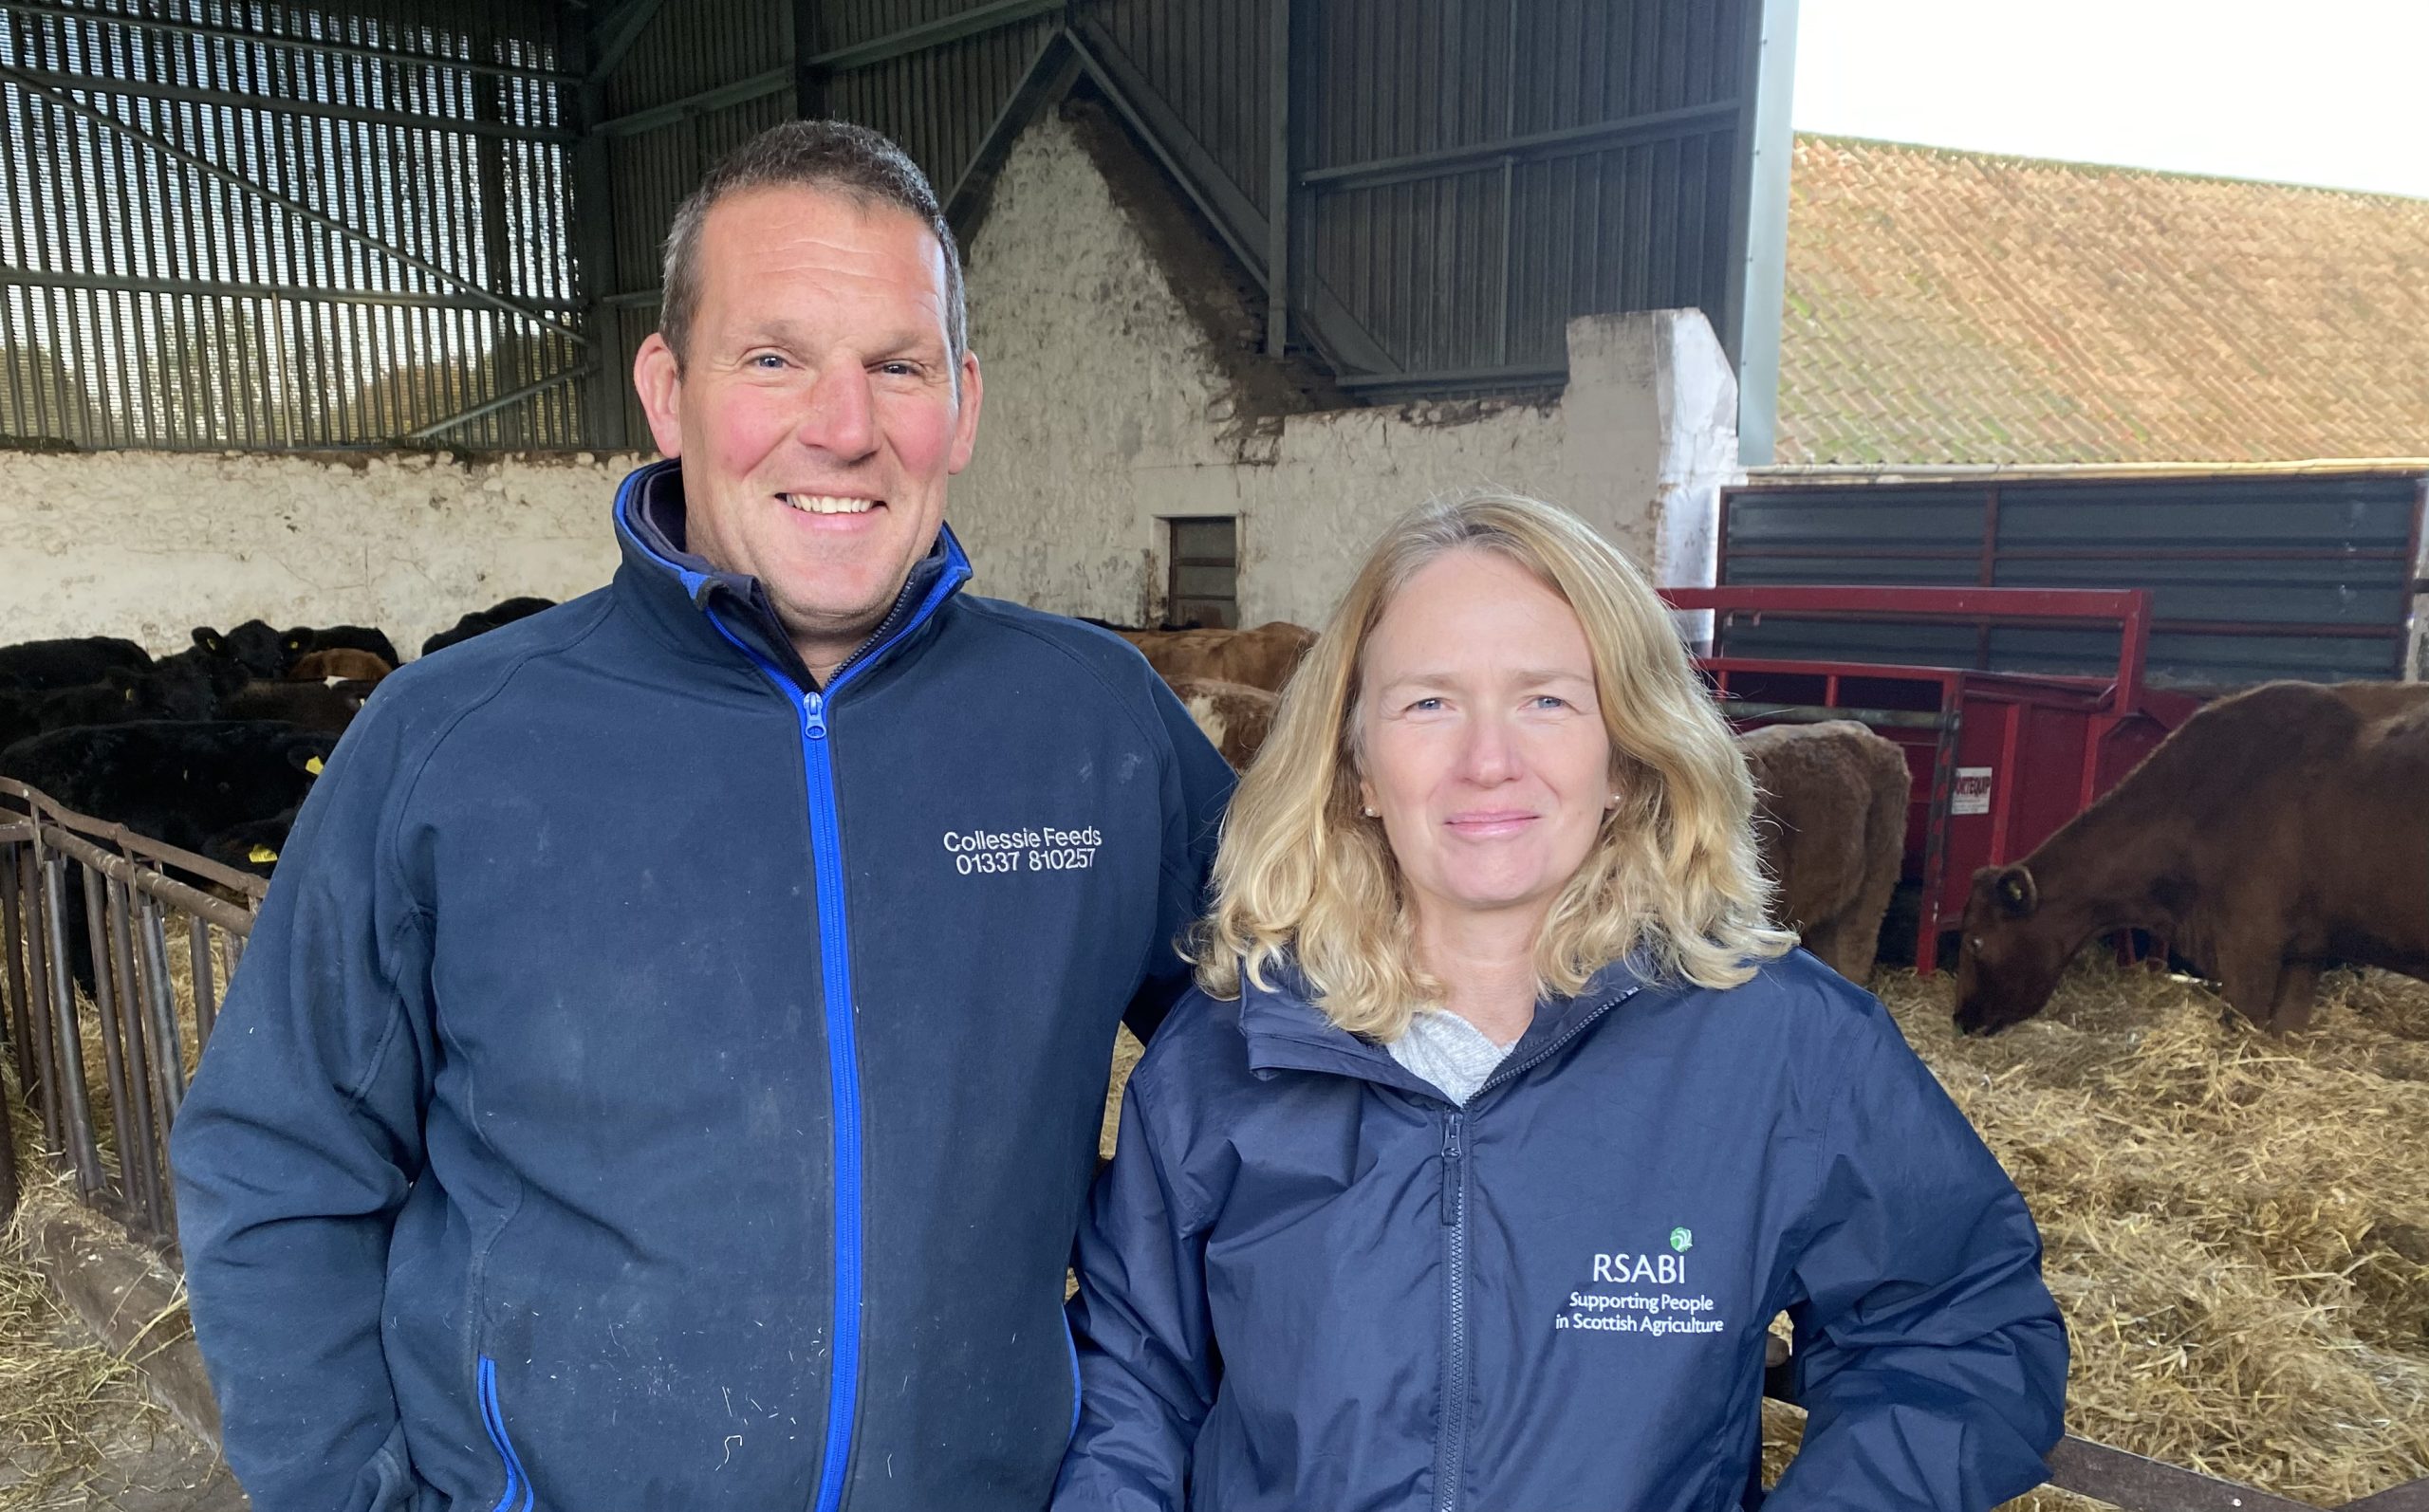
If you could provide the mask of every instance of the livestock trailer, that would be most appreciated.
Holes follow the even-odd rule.
[[[1939,939],[1959,925],[1974,872],[2027,855],[2114,784],[2200,705],[2196,697],[2147,686],[2142,673],[2150,635],[2152,598],[2146,590],[2053,590],[1789,586],[1664,590],[1674,609],[1711,612],[1723,644],[1739,626],[1757,631],[1768,617],[1789,616],[1803,623],[1900,629],[1925,639],[1953,631],[1979,638],[2009,630],[2107,636],[2116,647],[2115,662],[2099,675],[2035,673],[1868,661],[1725,655],[1700,657],[1701,669],[1735,727],[1849,718],[1901,746],[1911,771],[1904,876],[1919,885],[1915,965],[1919,975],[1935,971]]]

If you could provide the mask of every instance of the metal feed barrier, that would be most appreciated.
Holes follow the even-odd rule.
[[[167,1136],[199,1051],[213,1030],[222,985],[236,967],[266,883],[263,879],[66,809],[23,784],[0,779],[0,1002],[17,1081],[50,1157],[69,1177],[80,1199],[162,1253],[175,1254],[174,1202],[167,1160]],[[17,1169],[9,1121],[0,1122],[0,1217],[17,1206]]]
[[[0,779],[0,1012],[18,1085],[39,1123],[45,1149],[72,1181],[80,1199],[163,1254],[175,1255],[174,1208],[166,1156],[168,1131],[183,1095],[192,1063],[213,1032],[222,985],[233,974],[267,885],[262,879],[72,812],[21,784]],[[2309,1506],[2244,1485],[2069,1436],[2050,1455],[2051,1485],[2132,1512],[2318,1512]],[[2429,1478],[2346,1503],[2341,1512],[2429,1512]],[[0,1116],[0,1219],[17,1206],[17,1171],[9,1120]],[[1770,1380],[1784,1385],[1787,1373],[1775,1362]],[[90,1064],[98,1042],[100,1072]]]

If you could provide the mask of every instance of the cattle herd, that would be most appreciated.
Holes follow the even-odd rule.
[[[2323,967],[2371,966],[2429,980],[2429,686],[2279,683],[2221,699],[2193,716],[2121,784],[2021,861],[1976,876],[1957,946],[1957,1024],[1970,1031],[1998,1030],[2040,1010],[2068,960],[2093,936],[2129,929],[2147,931],[2217,981],[2229,1003],[2269,1029],[2301,1028]],[[0,647],[0,773],[43,790],[67,808],[267,876],[309,784],[347,723],[399,657],[381,631],[356,626],[279,630],[255,619],[228,632],[195,629],[191,648],[156,660],[130,640],[97,637]],[[1739,738],[1758,792],[1756,839],[1781,917],[1816,955],[1852,981],[1869,980],[1884,915],[1901,879],[1912,782],[1904,749],[1855,722],[1833,721],[1756,728]],[[1315,638],[1305,627],[1276,621],[1249,630],[1107,628],[1137,647],[1231,765],[1244,769],[1267,737],[1285,684]],[[424,655],[548,606],[544,599],[515,599],[470,615],[423,644]]]
[[[107,636],[44,640],[0,647],[0,776],[28,784],[72,811],[118,824],[175,847],[267,876],[312,778],[371,690],[399,663],[396,649],[384,632],[361,626],[277,629],[256,618],[228,631],[195,628],[190,648],[155,659],[134,641]],[[470,615],[423,643],[424,655],[549,605],[547,599],[518,599]]]

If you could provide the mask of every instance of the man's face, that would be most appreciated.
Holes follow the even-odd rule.
[[[812,673],[824,680],[873,632],[938,533],[949,477],[968,465],[974,440],[981,391],[976,358],[951,359],[943,250],[920,219],[888,205],[862,206],[825,191],[774,187],[723,198],[707,214],[697,250],[698,298],[682,361],[654,334],[636,356],[635,379],[660,452],[682,459],[689,548],[722,569],[756,576]]]

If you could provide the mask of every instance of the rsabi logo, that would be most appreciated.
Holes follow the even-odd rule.
[[[1672,1285],[1685,1285],[1687,1275],[1683,1254],[1636,1254],[1619,1252],[1593,1255],[1591,1266],[1591,1281],[1603,1283]]]
[[[1672,1228],[1669,1237],[1669,1243],[1672,1249],[1682,1255],[1693,1246],[1693,1238],[1691,1230],[1683,1226]]]

